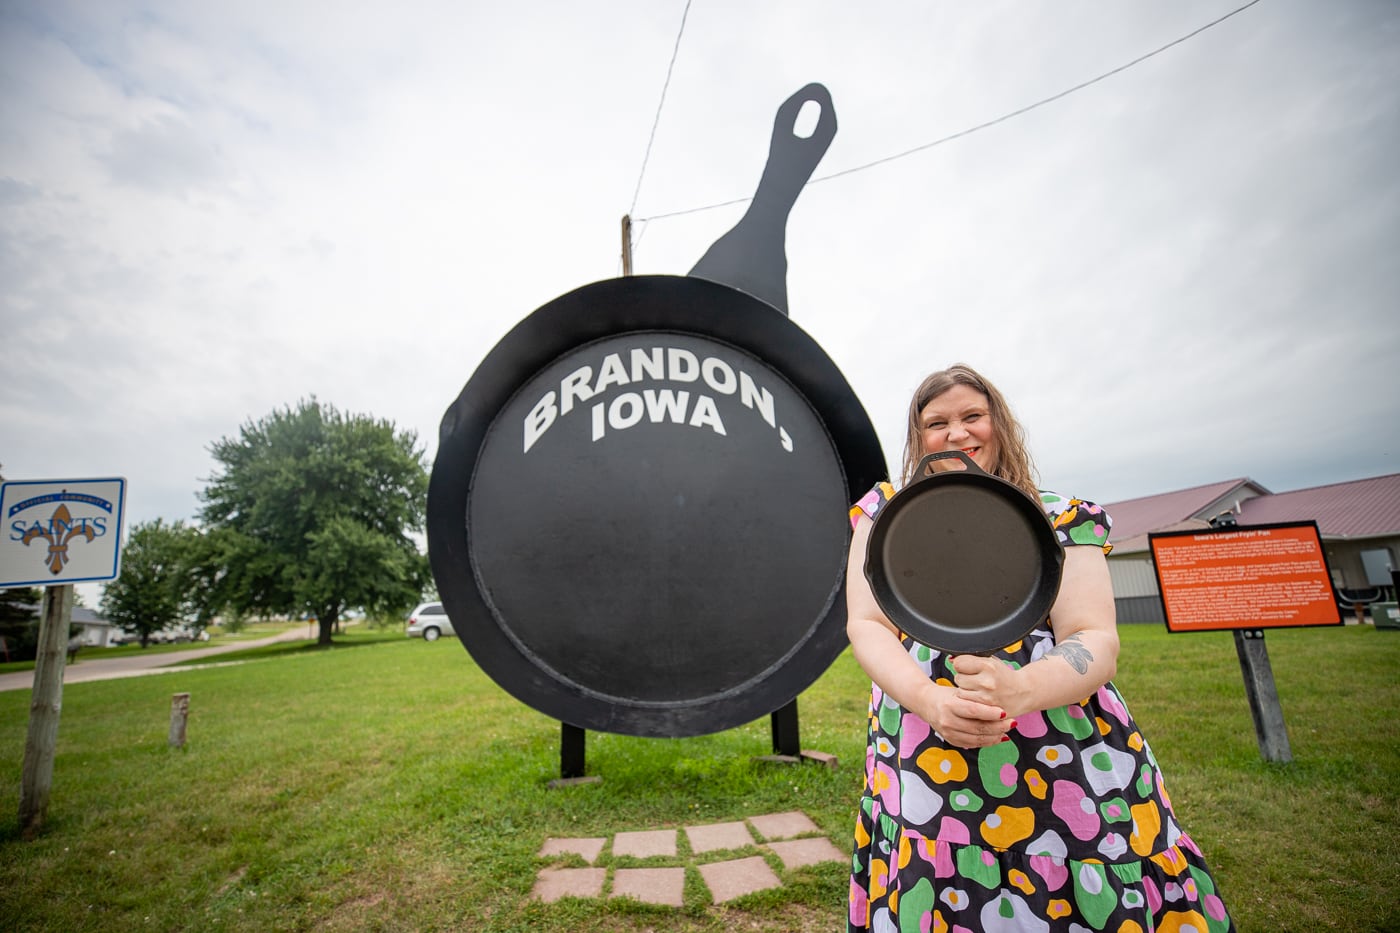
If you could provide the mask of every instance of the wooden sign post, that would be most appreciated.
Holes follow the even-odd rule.
[[[1342,624],[1316,522],[1309,523],[1227,527],[1209,530],[1150,534],[1149,541],[1169,632],[1232,630],[1261,754],[1266,761],[1285,762],[1292,760],[1286,727],[1264,640],[1264,629]]]
[[[1266,761],[1287,762],[1293,760],[1287,731],[1264,640],[1264,632],[1260,629],[1235,629],[1233,634],[1261,755]]]
[[[67,644],[74,599],[74,585],[67,584],[45,587],[41,612],[29,722],[22,767],[19,813],[20,826],[23,838],[32,839],[41,827],[46,817],[52,783],[53,767],[61,708]]]

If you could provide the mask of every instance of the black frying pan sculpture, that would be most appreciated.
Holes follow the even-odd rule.
[[[722,731],[780,709],[820,676],[844,647],[847,504],[885,475],[884,456],[866,413],[835,364],[786,314],[784,227],[788,211],[836,132],[830,97],[820,85],[808,85],[783,104],[775,121],[768,163],[749,211],[684,277],[656,275],[608,279],[567,293],[529,314],[490,351],[444,416],[428,496],[428,550],[438,589],[464,647],[496,683],[533,708],[576,727],[638,736],[679,737]],[[822,110],[815,132],[804,138],[793,133],[798,111],[810,101]]]

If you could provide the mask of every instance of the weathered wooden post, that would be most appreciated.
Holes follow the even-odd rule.
[[[190,693],[176,693],[172,697],[168,743],[171,748],[183,748],[186,738],[186,730],[190,698]]]
[[[1233,634],[1261,755],[1266,761],[1283,763],[1292,762],[1291,748],[1281,706],[1264,641],[1264,631],[1260,629],[1236,629]]]
[[[73,584],[46,586],[42,605],[28,730],[23,760],[19,812],[20,828],[25,839],[33,839],[45,821],[51,789],[57,734],[60,717],[67,642],[74,600]]]

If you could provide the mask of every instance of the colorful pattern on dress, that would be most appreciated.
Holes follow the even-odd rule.
[[[863,514],[873,517],[882,505],[894,496],[895,490],[892,484],[882,481],[865,495],[849,510],[850,519],[853,529]]]
[[[1020,716],[1009,741],[976,750],[947,745],[922,718],[907,712],[872,684],[864,787],[856,822],[847,929],[888,933],[973,933],[977,931],[1102,931],[1226,933],[1235,929],[1200,850],[1176,822],[1157,762],[1115,686],[1111,682],[1077,704]],[[1043,492],[1041,500],[1062,544],[1108,547],[1109,515],[1091,502]],[[1056,643],[1048,623],[993,655],[1016,668],[1041,658]],[[902,636],[903,645],[917,664],[938,683],[952,685],[951,656]],[[856,506],[872,518],[895,492],[882,483]]]

